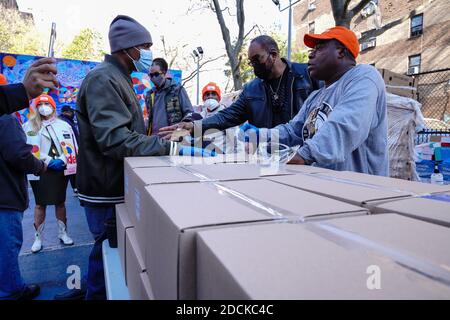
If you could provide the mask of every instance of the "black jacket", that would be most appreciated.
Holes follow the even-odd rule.
[[[0,209],[5,210],[18,211],[22,212],[26,210],[29,204],[28,193],[28,183],[26,175],[31,174],[39,175],[42,171],[44,167],[44,163],[36,158],[32,155],[32,146],[26,144],[27,139],[17,119],[11,115],[0,116]]]
[[[212,129],[224,130],[248,122],[253,125],[260,128],[272,128],[283,123],[274,123],[272,107],[264,81],[260,79],[255,79],[245,85],[243,91],[237,100],[231,106],[211,117],[201,121],[195,122],[196,127],[201,125],[203,132]],[[289,67],[288,77],[289,81],[288,86],[291,90],[290,99],[290,111],[292,120],[298,114],[303,104],[311,93],[322,86],[320,83],[310,78],[307,64],[290,63],[289,61],[283,60]]]
[[[59,118],[64,121],[70,125],[75,135],[75,137],[78,144],[79,138],[79,133],[78,128],[74,120],[71,119],[62,114],[58,116],[60,117]]]
[[[105,61],[88,74],[81,85],[77,101],[77,117],[80,135],[79,146],[79,153],[77,157],[77,184],[81,205],[98,206],[110,206],[124,202],[124,158],[129,157],[169,155],[172,144],[157,137],[150,137],[146,135],[146,130],[141,108],[134,91],[131,77],[127,72],[113,56],[106,56]]]
[[[0,86],[0,116],[6,114],[10,114],[19,110],[21,110],[29,107],[29,103],[28,96],[26,92],[25,87],[21,84],[14,84],[10,85]]]

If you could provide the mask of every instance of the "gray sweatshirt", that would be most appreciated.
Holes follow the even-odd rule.
[[[321,89],[311,94],[298,115],[287,124],[278,126],[266,133],[273,137],[279,136],[280,143],[292,146],[300,146],[299,155],[309,163],[321,167],[339,171],[351,171],[382,176],[389,176],[389,161],[387,139],[388,130],[386,93],[384,81],[378,71],[370,65],[359,65],[346,73],[342,78],[332,85]]]

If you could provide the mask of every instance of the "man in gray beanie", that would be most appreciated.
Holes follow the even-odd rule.
[[[158,137],[146,135],[146,129],[140,105],[133,88],[131,76],[132,71],[148,72],[152,62],[152,39],[148,30],[135,20],[127,16],[120,15],[114,19],[110,26],[109,39],[112,54],[105,57],[105,61],[87,75],[81,86],[77,101],[77,116],[80,134],[77,174],[77,185],[81,204],[84,208],[90,230],[96,241],[89,259],[86,300],[99,300],[106,299],[102,253],[102,243],[106,238],[105,221],[115,220],[115,205],[124,202],[124,158],[128,157],[196,154],[191,148],[183,147],[173,142],[162,140]],[[79,290],[54,297],[60,300],[65,300],[84,297]],[[202,155],[205,151],[199,150]]]

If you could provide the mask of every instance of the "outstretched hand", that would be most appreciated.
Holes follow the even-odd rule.
[[[194,126],[192,122],[183,122],[176,125],[171,126],[162,128],[159,130],[158,135],[161,138],[167,140],[171,140],[172,137],[175,131],[180,130],[185,130],[189,132],[192,136],[193,132]]]

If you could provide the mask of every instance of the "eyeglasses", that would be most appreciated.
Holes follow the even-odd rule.
[[[150,73],[149,75],[151,78],[158,77],[158,76],[164,74],[161,72],[153,72],[155,73]]]
[[[262,63],[261,61],[261,57],[258,55],[257,55],[253,57],[252,58],[247,60],[247,62],[250,66],[254,66],[260,63]],[[270,55],[271,54],[267,53],[267,56],[265,60],[266,62],[267,60]]]
[[[317,52],[319,52],[325,48],[327,46],[328,42],[321,42],[317,43],[313,49],[309,50],[309,54]]]

